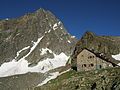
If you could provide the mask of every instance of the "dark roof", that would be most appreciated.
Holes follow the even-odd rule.
[[[80,52],[81,52],[85,49],[92,53],[96,55],[96,57],[98,57],[105,61],[110,63],[114,66],[120,66],[118,65],[114,62],[112,62],[116,60],[115,59],[111,57],[106,56],[104,53],[97,53],[93,51],[95,50],[91,50],[87,48],[83,48]]]

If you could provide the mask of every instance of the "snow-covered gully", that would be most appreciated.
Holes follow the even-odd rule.
[[[43,49],[45,48],[42,49],[41,54],[45,54],[47,51],[51,51],[49,52],[53,53],[54,57],[53,59],[49,58],[46,59],[42,61],[39,61],[37,65],[32,67],[28,67],[30,63],[28,63],[28,62],[25,58],[31,54],[31,53],[36,47],[43,37],[39,38],[36,43],[35,41],[34,44],[31,48],[30,47],[30,46],[24,48],[17,52],[17,56],[14,58],[17,58],[22,50],[25,50],[29,48],[31,49],[29,50],[31,51],[19,60],[17,62],[16,59],[11,60],[13,61],[3,63],[0,67],[0,77],[5,77],[18,74],[24,74],[30,72],[39,72],[44,73],[50,70],[63,66],[65,66],[67,61],[69,57],[63,53],[63,52],[58,55],[57,55],[51,50],[47,48]]]

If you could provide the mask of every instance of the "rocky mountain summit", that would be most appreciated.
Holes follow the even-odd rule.
[[[77,43],[76,45],[76,49],[79,49],[79,51],[81,47],[82,48],[86,47],[86,48],[95,50],[95,52],[99,52],[109,54],[113,54],[111,55],[118,54],[120,51],[120,36],[99,36],[92,32],[87,31]]]
[[[53,54],[52,56],[50,52],[46,52],[48,53],[43,55],[39,53],[41,53],[43,49],[47,48],[53,51],[54,53],[59,54],[62,52],[69,56],[71,54],[72,48],[73,47],[76,40],[76,39],[67,32],[62,23],[62,22],[57,19],[50,11],[46,11],[43,9],[39,9],[34,13],[30,13],[23,16],[19,18],[15,19],[1,20],[0,23],[0,64],[10,61],[16,58],[16,60],[18,60],[22,57],[26,55],[31,49],[34,45],[35,43],[39,44],[34,48],[34,51],[30,51],[32,52],[25,58],[30,62],[28,63],[36,63],[41,60],[48,57],[53,58]],[[18,55],[17,56],[17,51],[20,54]],[[41,41],[40,39],[41,37]],[[23,51],[20,51],[21,50]]]

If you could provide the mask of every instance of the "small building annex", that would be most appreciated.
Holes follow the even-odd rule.
[[[95,53],[92,51],[86,48],[85,48],[78,54],[76,60],[77,58],[76,62],[77,60],[76,68],[77,66],[77,71],[86,71],[100,69],[109,67],[113,67],[117,65],[116,64],[112,62],[101,54]]]

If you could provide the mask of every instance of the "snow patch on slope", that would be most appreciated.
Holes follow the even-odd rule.
[[[55,30],[59,27],[58,26],[56,22],[53,26],[53,30]]]
[[[119,66],[120,66],[120,63],[116,64]]]
[[[29,53],[23,58],[25,58],[30,55],[32,51],[33,51],[40,42],[41,40],[44,36],[43,36],[36,41],[38,42],[34,42],[34,44],[32,48],[31,48]]]
[[[50,30],[47,32],[50,33],[52,31]]]
[[[75,36],[71,36],[71,38],[75,38]]]
[[[118,55],[112,55],[113,58],[120,61],[120,54],[116,54]],[[120,66],[120,62],[118,65]]]
[[[71,41],[69,40],[66,42],[71,43]]]
[[[50,74],[43,82],[36,86],[41,86],[45,84],[49,81],[56,78],[61,75],[68,72],[69,71],[71,70],[69,69],[65,71],[60,73],[58,72],[50,73]]]
[[[59,25],[61,30],[62,29],[64,28],[61,26],[60,27],[61,23],[59,20],[59,22],[54,24],[53,26],[53,30],[54,30],[58,29]]]
[[[8,21],[10,19],[8,18],[4,19]]]
[[[54,72],[56,73],[50,73],[50,76],[49,76],[40,84],[37,86],[41,86],[45,84],[49,81],[58,77],[56,76],[59,76],[59,72]]]
[[[12,62],[8,62],[1,65],[0,70],[0,77],[4,77],[18,74],[23,74],[27,72],[26,67],[27,69],[28,63],[26,60],[19,60],[18,62],[15,60],[10,61]]]
[[[38,65],[34,66],[35,67],[31,67],[30,66],[29,71],[34,72],[39,72],[44,73],[50,70],[63,66],[65,66],[67,62],[68,58],[64,53],[62,53],[58,55],[54,54],[54,58],[52,59],[48,58],[45,60],[39,62]]]
[[[39,55],[41,55],[47,54],[47,50],[49,53],[53,53],[52,52],[50,49],[46,48],[44,49],[43,47],[41,50],[40,48],[41,54]]]
[[[14,58],[17,58],[20,54],[21,52],[25,50],[30,48],[30,46],[28,46],[26,47],[21,50],[17,52],[17,56]]]
[[[31,49],[30,52],[18,61],[15,60],[15,59],[10,62],[3,63],[0,68],[0,77],[4,77],[18,74],[24,74],[30,72],[39,72],[44,73],[50,70],[63,66],[65,66],[67,62],[68,58],[68,56],[67,56],[63,53],[62,53],[58,55],[57,55],[54,53],[53,52],[54,58],[52,59],[48,58],[45,60],[39,62],[36,66],[32,67],[28,67],[29,64],[27,60],[25,60],[25,56],[26,57],[33,51],[36,46],[37,46],[38,42],[36,42],[33,47],[35,47]],[[42,50],[44,54],[46,50],[49,50],[52,54],[52,51],[50,49],[46,48],[47,49],[42,49]],[[40,40],[41,39],[37,40],[40,41]]]
[[[61,26],[60,29],[63,29],[63,26]]]
[[[120,60],[120,54],[116,54],[118,55],[112,55],[113,58],[117,60]]]

